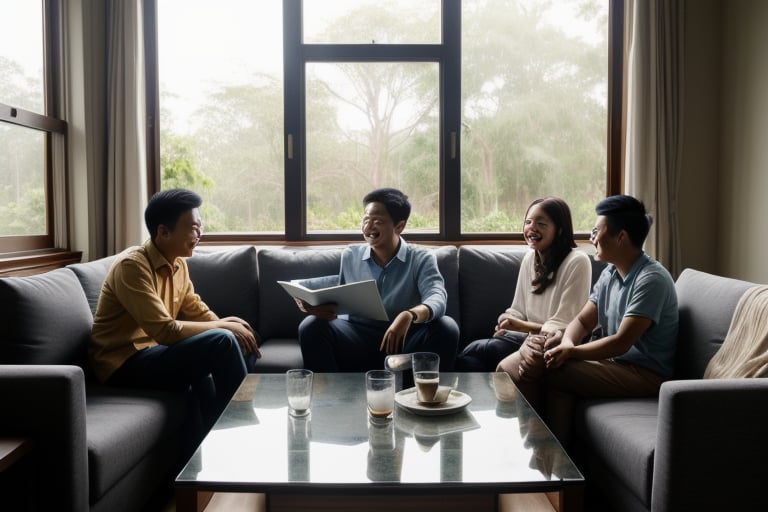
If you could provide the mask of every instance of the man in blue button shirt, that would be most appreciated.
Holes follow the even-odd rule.
[[[678,327],[678,311],[676,291],[672,277],[664,267],[645,253],[642,248],[652,222],[642,202],[631,196],[619,195],[606,198],[596,206],[597,220],[590,239],[596,250],[595,259],[610,263],[602,272],[588,300],[576,318],[570,322],[564,331],[545,341],[542,357],[547,369],[545,376],[546,401],[544,414],[550,427],[564,445],[568,442],[573,397],[633,397],[656,396],[663,381],[672,377]],[[598,326],[602,332],[592,341],[584,343]],[[517,378],[526,379],[523,372]]]
[[[443,278],[438,269],[435,255],[429,250],[409,245],[401,236],[412,209],[406,195],[397,189],[383,188],[367,194],[363,200],[364,212],[361,228],[366,243],[348,246],[342,254],[337,285],[371,279],[375,280],[390,321],[379,321],[351,315],[347,318],[337,318],[334,304],[312,306],[301,300],[297,301],[300,309],[310,315],[299,325],[299,338],[305,367],[317,372],[360,371],[383,368],[386,355],[422,351],[434,352],[440,355],[441,370],[452,370],[458,345],[459,331],[457,324],[451,317],[445,316],[447,296]]]

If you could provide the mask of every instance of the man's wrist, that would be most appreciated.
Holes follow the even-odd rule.
[[[408,310],[411,316],[411,323],[417,323],[418,317],[417,313],[411,310]]]

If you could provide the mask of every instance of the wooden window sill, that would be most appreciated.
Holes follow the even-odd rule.
[[[42,273],[74,263],[80,262],[82,257],[82,253],[78,251],[52,250],[45,251],[24,252],[16,253],[8,253],[0,255],[0,277],[33,275]]]

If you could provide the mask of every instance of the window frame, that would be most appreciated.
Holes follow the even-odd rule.
[[[205,235],[205,243],[220,244],[285,242],[295,244],[316,244],[355,241],[359,240],[359,233],[339,232],[330,234],[306,233],[306,157],[304,113],[306,99],[304,69],[306,62],[437,62],[440,69],[440,163],[439,174],[440,230],[436,233],[407,233],[409,240],[435,243],[522,242],[522,233],[462,233],[460,211],[455,205],[461,205],[460,133],[461,115],[461,0],[442,0],[441,42],[434,44],[306,44],[302,43],[301,0],[283,0],[284,134],[285,234],[270,234],[249,232]],[[624,0],[609,0],[609,26],[606,196],[620,193],[622,189],[623,119],[623,74]],[[161,176],[159,142],[159,85],[157,63],[157,0],[148,0],[145,23],[147,94],[147,134],[148,190],[150,195],[160,189]],[[587,241],[590,233],[576,233],[576,239]]]
[[[53,135],[67,136],[67,123],[54,116],[58,111],[57,93],[60,89],[59,64],[60,30],[60,2],[56,0],[40,0],[43,6],[42,33],[43,37],[44,114],[33,112],[20,107],[0,102],[0,121],[26,128],[45,132],[44,174],[46,203],[46,233],[37,235],[24,235],[0,236],[0,253],[5,255],[29,251],[41,251],[55,249],[55,237],[53,232],[54,218],[62,214],[66,215],[66,209],[62,208],[57,212],[53,191]]]

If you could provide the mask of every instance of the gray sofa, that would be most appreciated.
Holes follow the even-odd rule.
[[[29,435],[35,440],[34,467],[38,510],[102,511],[142,510],[151,496],[163,486],[169,486],[195,440],[188,432],[190,400],[189,395],[106,388],[95,382],[84,364],[85,348],[101,283],[113,257],[33,276],[0,279],[0,435]],[[614,510],[681,510],[681,503],[722,503],[731,490],[750,489],[749,493],[737,492],[730,502],[754,503],[762,498],[756,487],[761,481],[759,467],[750,454],[766,455],[764,447],[738,453],[740,439],[756,440],[767,414],[749,406],[764,395],[762,380],[731,382],[701,382],[703,367],[724,337],[736,302],[749,284],[687,270],[679,280],[681,316],[681,362],[677,372],[682,380],[666,383],[659,400],[590,401],[579,405],[575,427],[576,460],[587,476],[589,490],[595,489]],[[220,316],[237,315],[249,321],[261,333],[263,358],[258,362],[256,372],[279,372],[302,365],[296,330],[303,315],[276,281],[337,273],[342,248],[240,248],[199,249],[188,263],[197,292]],[[525,248],[517,246],[433,246],[449,294],[448,314],[461,326],[460,345],[488,336],[499,312],[510,304]],[[593,263],[593,283],[603,264]],[[698,480],[685,480],[693,473]]]
[[[572,454],[578,466],[587,477],[591,508],[597,510],[670,512],[681,511],[768,510],[768,497],[765,492],[765,462],[768,458],[768,444],[765,439],[768,421],[768,379],[702,380],[707,364],[724,340],[738,301],[745,291],[755,284],[685,269],[676,281],[680,319],[675,377],[663,384],[658,399],[587,400],[579,404],[576,413]]]

